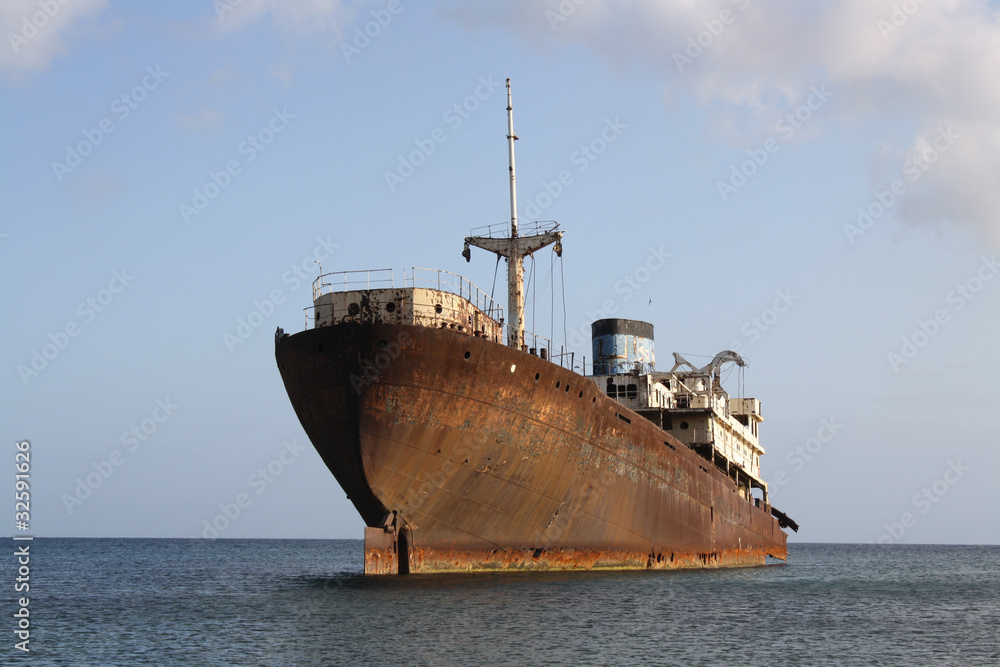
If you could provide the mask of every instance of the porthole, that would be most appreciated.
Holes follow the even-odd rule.
[[[442,305],[440,304],[436,304],[435,307],[435,312],[438,314],[442,313],[443,309]]]
[[[377,345],[379,349],[384,349],[387,347],[388,343],[385,339],[379,341]]]
[[[561,384],[561,381],[557,381],[556,385],[555,385],[557,389],[560,388]]]
[[[512,364],[510,368],[510,372],[513,373],[515,372],[516,368],[516,364]]]
[[[688,422],[685,421],[681,421],[679,425],[682,430],[686,430],[690,427],[689,426]]]
[[[348,314],[351,316],[356,316],[360,312],[360,308],[358,303],[351,303],[348,307]]]
[[[583,398],[583,391],[580,391],[579,394],[579,398]]]
[[[396,304],[393,302],[388,302],[385,306],[385,310],[390,313],[394,312],[396,308]]]
[[[464,353],[464,357],[466,360],[470,359],[471,355],[471,351],[467,351]]]
[[[540,373],[536,373],[535,375],[535,379],[537,382],[540,378]]]
[[[565,387],[565,391],[568,393],[570,390],[570,386],[568,383]]]

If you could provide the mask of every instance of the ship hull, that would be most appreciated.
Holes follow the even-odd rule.
[[[786,559],[786,537],[766,503],[747,501],[727,475],[654,424],[602,394],[594,382],[556,364],[487,339],[452,330],[392,324],[343,324],[313,329],[280,339],[275,353],[290,400],[308,436],[366,523],[366,570],[372,573],[523,569],[658,569],[763,565],[767,556]]]

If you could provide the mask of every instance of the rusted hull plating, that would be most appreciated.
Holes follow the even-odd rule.
[[[548,361],[487,340],[452,330],[385,324],[345,324],[306,331],[281,340],[275,353],[289,397],[310,439],[366,522],[366,573],[427,572],[518,569],[658,569],[763,565],[766,555],[786,559],[786,537],[765,503],[749,503],[725,474],[652,423],[602,394],[592,381]]]
[[[543,550],[521,549],[500,549],[490,552],[417,548],[410,556],[410,563],[417,571],[428,573],[436,572],[514,570],[621,570],[654,569],[660,570],[735,567],[747,567],[763,565],[768,554],[767,549],[722,550],[698,553],[667,552],[649,553],[609,549],[580,549],[564,547]]]

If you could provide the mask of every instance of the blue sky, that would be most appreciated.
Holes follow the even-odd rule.
[[[653,322],[660,368],[669,368],[672,352],[708,356],[735,347],[749,360],[745,392],[763,401],[762,467],[776,505],[803,524],[796,540],[820,542],[997,543],[1000,527],[996,423],[1000,218],[1000,91],[994,82],[1000,59],[996,5],[960,0],[922,4],[850,0],[790,5],[772,0],[610,3],[605,0],[376,2],[244,0],[154,3],[17,0],[0,8],[3,208],[0,218],[5,397],[0,411],[6,441],[32,441],[32,531],[47,536],[194,536],[245,492],[250,500],[219,534],[223,537],[361,538],[363,523],[309,444],[288,402],[273,359],[273,330],[301,331],[317,259],[326,271],[415,266],[453,270],[490,292],[495,261],[483,252],[462,260],[462,238],[474,227],[508,220],[505,77],[513,81],[520,219],[558,220],[565,231],[563,265],[539,253],[527,327],[590,356],[579,335],[596,316],[615,315]],[[670,257],[653,273],[642,269],[656,253]]]

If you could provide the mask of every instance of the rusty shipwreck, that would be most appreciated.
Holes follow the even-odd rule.
[[[561,253],[562,232],[556,223],[535,223],[518,229],[514,167],[514,135],[508,79],[508,131],[511,221],[465,238],[465,258],[472,245],[505,257],[508,269],[507,320],[501,307],[471,282],[445,271],[349,271],[321,275],[313,285],[312,327],[293,335],[276,332],[276,360],[290,400],[310,440],[365,521],[365,573],[376,574],[515,569],[659,569],[764,565],[767,556],[786,560],[786,528],[798,525],[771,505],[759,465],[761,409],[758,399],[730,397],[720,383],[720,370],[727,364],[744,365],[738,354],[726,350],[699,369],[676,354],[671,371],[656,372],[652,324],[631,320],[599,320],[592,325],[592,365],[553,350],[549,341],[524,331],[523,258],[547,246]]]

